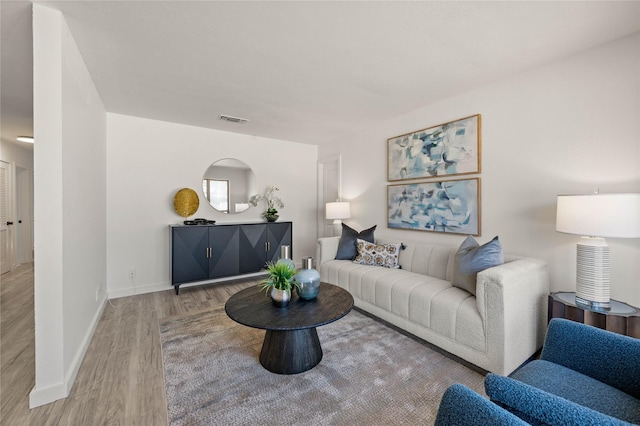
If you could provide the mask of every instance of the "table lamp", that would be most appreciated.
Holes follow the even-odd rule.
[[[341,202],[338,201],[326,203],[326,219],[333,220],[333,225],[340,225],[342,219],[346,219],[350,218],[350,204],[347,202]]]
[[[609,274],[610,270],[609,251],[605,238],[640,238],[640,193],[629,193],[601,194],[595,193],[588,195],[558,195],[557,202],[556,230],[563,233],[574,234],[583,236],[577,246],[576,287],[576,302],[594,308],[610,308],[610,283]]]

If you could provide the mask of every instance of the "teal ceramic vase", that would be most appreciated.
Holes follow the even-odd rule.
[[[304,257],[302,260],[302,269],[299,270],[294,277],[294,281],[297,285],[297,291],[298,295],[301,299],[310,300],[314,299],[317,297],[320,287],[320,275],[318,271],[313,268],[313,257]]]

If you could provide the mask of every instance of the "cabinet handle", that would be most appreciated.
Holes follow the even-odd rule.
[[[267,251],[267,253],[270,249],[270,242],[266,242],[265,245],[265,251]]]

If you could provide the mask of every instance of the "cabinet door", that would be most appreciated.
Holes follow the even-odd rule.
[[[178,227],[172,229],[172,257],[171,261],[172,273],[172,285],[189,282],[204,280],[208,278],[209,274],[209,260],[207,256],[208,244],[208,227]]]
[[[240,233],[239,226],[218,226],[209,227],[209,244],[211,248],[210,252],[209,267],[209,278],[215,278],[240,274],[239,263],[239,235]]]
[[[268,223],[267,226],[267,261],[275,261],[279,259],[281,251],[280,247],[283,245],[287,245],[292,246],[292,227],[290,222],[283,222],[281,223]],[[291,247],[291,257],[293,260],[293,247]]]
[[[266,260],[266,232],[267,224],[253,224],[239,225],[240,231],[240,236],[239,265],[241,274],[257,272],[264,268]]]

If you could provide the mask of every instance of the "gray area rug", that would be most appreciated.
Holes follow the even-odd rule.
[[[239,325],[227,317],[222,305],[211,310],[160,320],[160,331],[168,407],[169,425],[359,425],[433,424],[441,397],[448,386],[454,383],[462,383],[484,395],[483,386],[484,376],[354,310],[341,320],[317,329],[324,355],[320,364],[307,372],[288,376],[270,373],[261,366],[258,359],[265,331]]]

